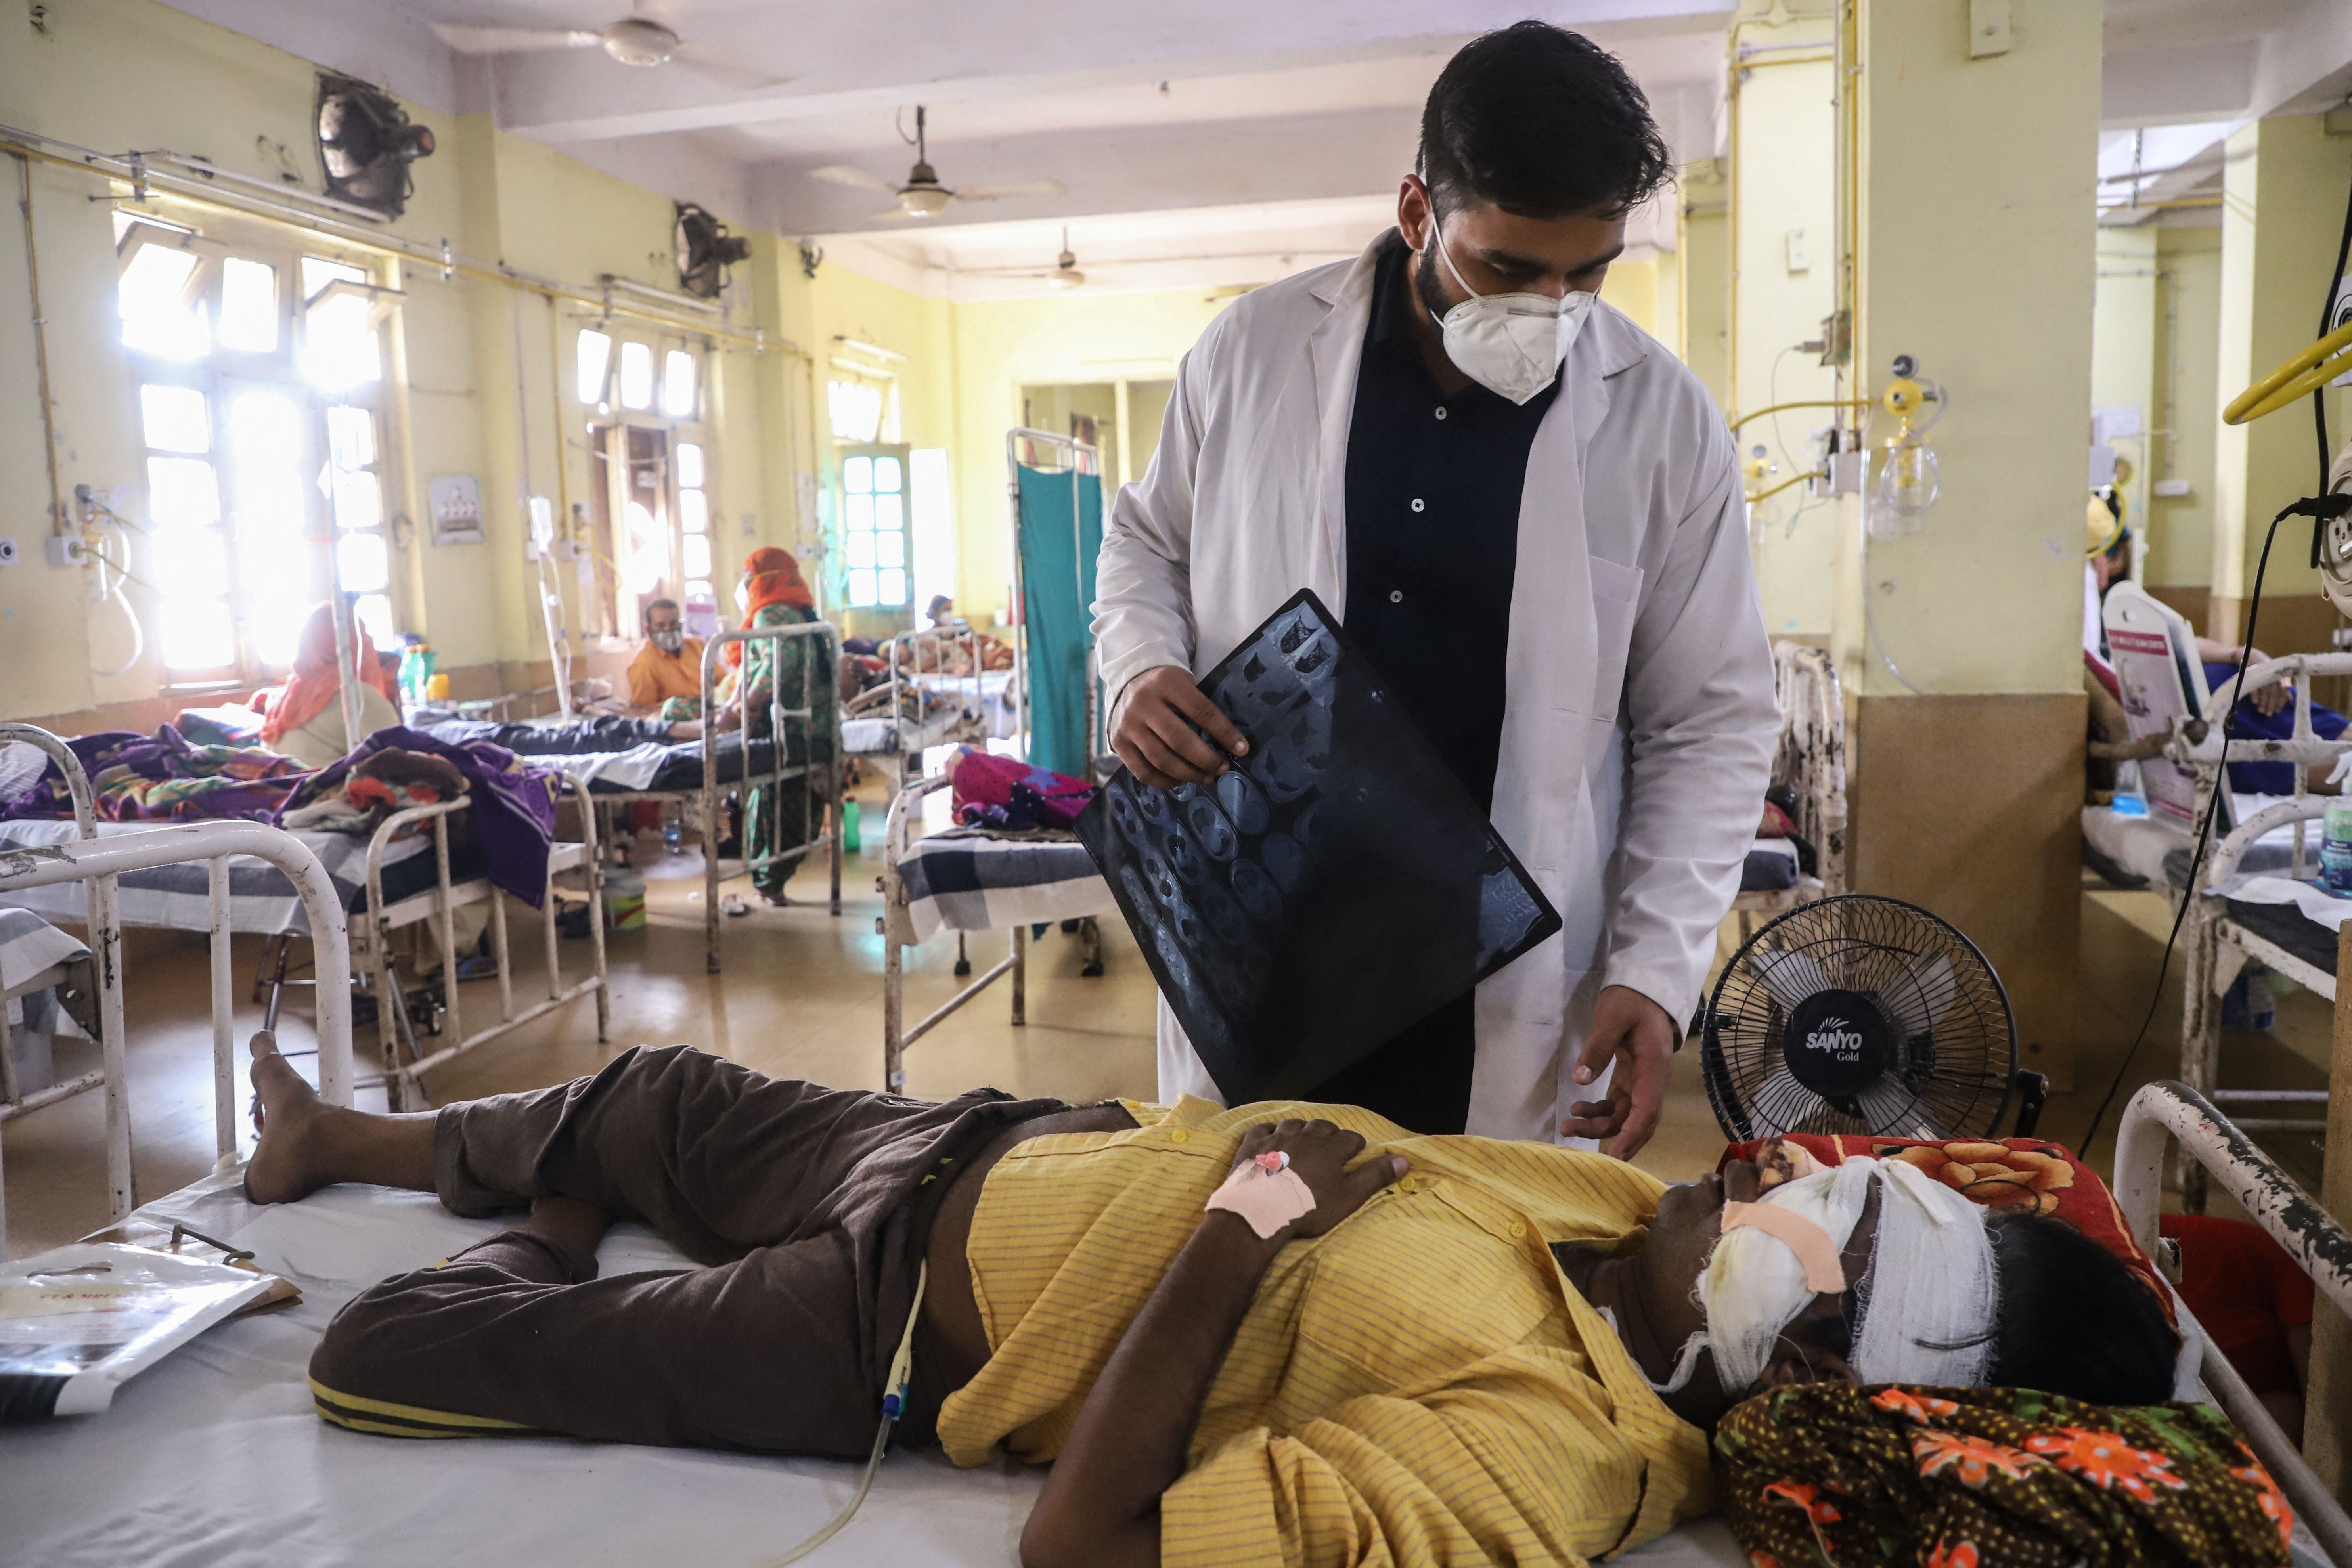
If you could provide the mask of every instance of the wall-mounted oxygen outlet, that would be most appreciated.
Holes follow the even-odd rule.
[[[63,568],[80,568],[88,565],[90,558],[87,543],[81,536],[51,537],[47,542],[47,553],[49,565]]]
[[[13,537],[0,538],[0,567],[13,566],[18,562],[18,541]]]

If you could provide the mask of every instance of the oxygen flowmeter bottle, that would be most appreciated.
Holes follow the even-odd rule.
[[[2332,799],[2326,806],[2324,816],[2324,834],[2320,852],[2320,882],[2329,892],[2352,897],[2352,800]]]

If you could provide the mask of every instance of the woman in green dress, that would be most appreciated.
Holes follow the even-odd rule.
[[[824,638],[807,637],[728,644],[726,658],[741,668],[737,701],[748,710],[753,737],[771,736],[770,693],[776,692],[785,709],[811,708],[807,760],[820,786],[837,764],[832,749],[839,695],[834,651]],[[750,862],[788,853],[825,831],[825,788],[812,799],[809,775],[752,789],[746,805],[745,838]],[[772,546],[754,550],[745,562],[745,630],[815,622],[818,619],[812,595],[791,552]],[[755,869],[753,885],[770,903],[783,903],[784,886],[800,862],[795,859]]]

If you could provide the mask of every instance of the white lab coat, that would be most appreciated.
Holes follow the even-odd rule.
[[[1757,825],[1779,730],[1771,659],[1751,571],[1735,448],[1719,413],[1692,373],[1604,301],[1595,303],[1562,370],[1563,386],[1536,434],[1526,470],[1509,621],[1506,712],[1491,819],[1561,915],[1565,930],[1479,986],[1470,1133],[1553,1141],[1570,1103],[1598,1093],[1569,1080],[1600,988],[1625,985],[1656,1000],[1677,1021],[1690,1018]],[[1302,586],[1338,612],[1346,604],[1345,471],[1357,375],[1381,240],[1360,256],[1244,295],[1214,320],[1183,361],[1150,471],[1118,495],[1101,545],[1095,632],[1111,710],[1138,674],[1171,664],[1202,674]],[[1162,999],[1160,1009],[1160,1096],[1218,1093]]]

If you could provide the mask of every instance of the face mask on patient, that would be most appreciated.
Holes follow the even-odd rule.
[[[649,633],[650,640],[656,647],[665,652],[675,653],[682,649],[684,639],[682,628],[656,629]]]

